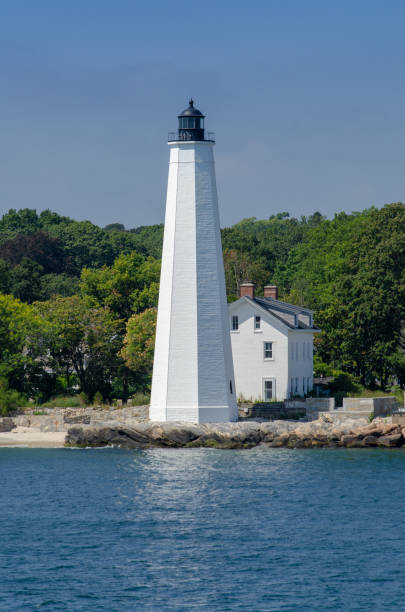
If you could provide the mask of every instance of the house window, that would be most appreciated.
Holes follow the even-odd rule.
[[[255,316],[254,321],[254,329],[259,331],[261,322],[261,317],[259,316]]]
[[[264,401],[270,401],[274,398],[274,393],[273,380],[267,380],[264,380]]]
[[[290,390],[291,398],[294,394],[294,379],[295,378],[291,377],[291,383]]]
[[[233,316],[232,319],[232,329],[233,331],[237,331],[239,327],[238,320],[238,316]]]
[[[274,343],[270,342],[264,342],[264,359],[272,359],[273,357],[272,344]]]
[[[311,391],[310,390],[310,379],[311,378],[307,377],[307,392]]]
[[[295,394],[298,394],[298,382],[299,380],[297,376],[295,379]]]

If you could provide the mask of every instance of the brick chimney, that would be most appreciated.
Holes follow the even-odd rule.
[[[264,288],[264,297],[267,298],[272,298],[276,300],[278,299],[278,287],[274,285],[266,285]]]
[[[255,294],[255,284],[249,281],[245,282],[240,284],[240,297],[241,297],[247,296],[254,300]]]

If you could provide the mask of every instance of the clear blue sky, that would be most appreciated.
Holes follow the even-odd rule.
[[[48,208],[77,219],[88,219],[100,225],[120,221],[128,227],[163,222],[168,159],[167,132],[177,127],[177,116],[192,95],[206,116],[206,126],[218,135],[215,151],[222,226],[249,216],[264,218],[283,210],[297,216],[318,210],[329,216],[340,210],[350,211],[405,199],[405,60],[404,43],[405,6],[403,2],[285,0],[184,2],[121,0],[0,0],[0,213],[12,208]]]

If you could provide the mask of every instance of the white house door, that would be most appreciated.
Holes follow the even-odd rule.
[[[271,401],[275,399],[276,399],[275,388],[275,379],[264,379],[263,382],[263,400],[266,401]]]

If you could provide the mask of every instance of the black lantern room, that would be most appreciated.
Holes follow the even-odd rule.
[[[169,141],[206,141],[204,140],[214,141],[214,134],[210,132],[208,134],[208,138],[205,138],[204,121],[205,117],[199,110],[194,107],[194,101],[190,99],[188,108],[186,109],[178,116],[179,122],[178,132],[173,133],[169,133]]]
[[[189,102],[189,107],[178,116],[179,120],[179,140],[186,140],[199,141],[204,140],[204,115],[199,110],[194,107],[194,103],[191,98]]]

